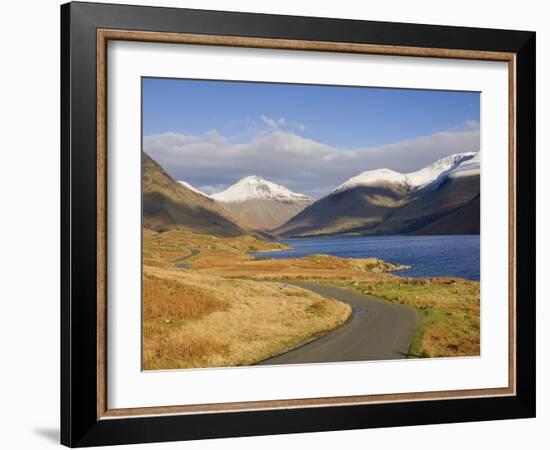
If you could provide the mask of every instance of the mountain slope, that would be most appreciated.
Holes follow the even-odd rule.
[[[169,176],[162,167],[143,152],[143,203],[142,207],[143,213],[143,227],[156,230],[185,228],[198,233],[211,234],[219,236],[234,236],[246,234],[247,230],[242,226],[226,211],[210,199],[186,187]]]
[[[243,178],[220,193],[209,196],[226,209],[242,223],[251,228],[259,230],[271,230],[281,225],[312,203],[311,197],[294,192],[285,187],[256,176],[250,176]]]
[[[480,198],[479,194],[464,205],[451,211],[442,217],[414,231],[412,234],[423,235],[452,234],[480,234]]]
[[[409,201],[384,222],[375,232],[383,234],[404,233],[414,233],[419,234],[421,229],[425,229],[427,234],[433,234],[427,231],[431,229],[435,235],[436,228],[427,226],[434,221],[438,221],[452,212],[464,206],[480,194],[480,180],[479,175],[461,176],[457,177],[450,175],[443,180],[436,189],[425,188],[411,195]],[[470,223],[475,220],[479,221],[479,209],[476,214],[473,208],[468,212],[476,216],[471,219],[465,217],[451,227],[449,223],[442,228],[454,229],[454,234],[468,234],[472,232]]]
[[[479,230],[479,199],[476,208],[474,198],[479,196],[479,155],[475,153],[464,153],[449,156],[413,173],[403,174],[387,169],[380,169],[364,172],[346,181],[327,196],[317,201],[277,229],[273,232],[288,237],[345,234],[395,234],[414,233],[439,234],[447,232],[458,233],[475,233],[476,225]],[[467,204],[472,201],[471,205],[466,208]]]
[[[392,213],[396,209],[403,205],[408,192],[401,184],[391,183],[381,183],[377,186],[360,186],[331,194],[319,200],[302,211],[273,232],[285,236],[307,236],[337,234],[357,229],[366,230],[374,228],[384,222]]]
[[[194,186],[187,182],[182,180],[178,180],[178,184],[179,183],[188,189],[205,197],[209,197],[207,194],[194,187]]]

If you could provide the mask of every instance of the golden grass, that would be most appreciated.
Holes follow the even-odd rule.
[[[228,279],[211,275],[204,275],[191,271],[158,268],[144,266],[144,292],[148,292],[144,305],[143,360],[145,370],[248,365],[278,354],[314,337],[325,333],[344,323],[351,314],[351,308],[346,304],[325,298],[303,289],[278,283]],[[158,288],[159,296],[154,296]]]
[[[480,354],[480,298],[479,283],[467,280],[443,278],[423,279],[389,277],[383,280],[361,280],[350,283],[334,283],[337,285],[363,293],[385,299],[391,302],[409,305],[415,307],[420,313],[422,320],[412,344],[410,352],[413,357],[476,356]]]
[[[449,312],[432,311],[426,314],[427,320],[427,325],[423,327],[423,331],[419,338],[413,351],[414,356],[423,357],[471,356],[476,356],[480,354],[479,323],[479,318],[471,317],[448,317]],[[443,315],[442,319],[437,320],[437,315]]]
[[[167,320],[194,320],[199,319],[215,311],[224,311],[228,309],[227,303],[215,298],[203,291],[173,280],[159,278],[148,274],[144,274],[143,281],[143,317],[145,321],[158,319]]]
[[[143,364],[145,370],[164,369],[186,368],[195,367],[207,367],[212,357],[219,355],[226,355],[230,347],[214,337],[172,332],[170,329],[163,329],[161,325],[145,322],[144,331],[144,353]]]
[[[305,280],[333,284],[417,308],[423,318],[411,348],[411,354],[418,357],[479,355],[479,282],[456,279],[417,279],[398,277],[389,273],[398,267],[374,258],[348,259],[324,255],[312,255],[304,258],[286,259],[256,259],[248,252],[285,249],[283,244],[262,241],[251,236],[221,238],[184,231],[154,232],[144,229],[144,295],[145,322],[144,327],[144,360],[146,369],[159,369],[247,365],[277,354],[335,328],[345,322],[351,313],[349,305],[325,299],[309,291],[292,286],[283,288],[285,280]],[[176,268],[182,261],[185,268]],[[163,303],[159,298],[169,299]]]
[[[161,233],[144,230],[144,265],[163,267],[172,267],[186,257],[183,261],[192,268],[201,272],[227,277],[273,280],[322,278],[333,279],[348,279],[362,273],[380,273],[395,270],[399,267],[375,258],[347,259],[326,255],[311,255],[303,258],[285,259],[258,259],[252,256],[251,252],[272,250],[278,251],[289,247],[279,243],[264,242],[251,236],[221,238],[182,231],[172,231]]]

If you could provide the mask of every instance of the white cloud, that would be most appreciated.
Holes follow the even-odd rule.
[[[467,120],[465,123],[465,128],[468,129],[478,129],[479,131],[480,125],[479,121],[475,120]]]
[[[287,122],[283,119],[273,119],[262,115],[262,121],[273,124],[272,131],[265,133],[258,133],[247,143],[235,143],[214,130],[197,136],[169,133],[144,137],[144,150],[170,173],[174,178],[187,181],[208,193],[219,191],[244,176],[255,174],[276,182],[287,185],[290,189],[317,197],[329,191],[347,179],[363,171],[386,167],[403,172],[414,171],[450,154],[469,151],[478,151],[480,142],[479,127],[467,126],[461,130],[446,131],[382,146],[352,149],[339,149],[278,128]]]
[[[306,126],[304,124],[297,122],[295,122],[292,124],[292,128],[298,131],[300,131],[302,132],[306,130]]]
[[[267,125],[267,128],[261,129],[258,128],[256,121],[250,121],[247,128],[247,131],[254,131],[259,134],[264,134],[269,132],[278,131],[286,131],[291,133],[302,132],[306,130],[306,126],[300,122],[294,121],[292,122],[283,117],[277,118],[273,118],[266,115],[261,115],[260,119],[263,124]]]
[[[273,130],[278,130],[285,126],[286,124],[286,119],[284,118],[279,118],[277,119],[271,118],[265,115],[260,115],[260,119]]]

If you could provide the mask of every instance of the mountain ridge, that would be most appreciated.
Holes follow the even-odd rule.
[[[158,231],[184,228],[195,232],[220,236],[235,236],[247,234],[250,232],[225,210],[219,206],[212,200],[188,188],[168,175],[160,165],[144,152],[142,152],[142,210],[144,227]]]
[[[266,231],[274,229],[286,222],[312,203],[311,197],[292,191],[286,187],[264,179],[255,175],[242,178],[221,192],[211,195],[210,198],[227,210],[245,225],[251,228]]]
[[[479,153],[468,152],[451,155],[415,172],[404,174],[388,169],[379,169],[363,172],[357,176],[349,179],[326,196],[321,198],[272,232],[285,237],[299,237],[354,234],[376,235],[385,234],[419,234],[423,232],[430,234],[442,234],[446,230],[451,230],[457,234],[469,234],[479,232],[479,202],[474,202],[467,208],[459,210],[479,195]],[[461,222],[452,224],[452,217]]]
[[[356,176],[350,178],[336,188],[330,193],[339,192],[359,186],[364,186],[375,185],[384,182],[400,184],[411,190],[424,188],[436,182],[441,178],[452,172],[466,162],[476,157],[477,152],[466,152],[464,153],[452,154],[416,171],[408,173],[403,173],[386,168],[377,169],[365,171]]]
[[[183,180],[177,180],[178,184],[179,183],[188,189],[189,189],[194,192],[203,196],[209,198],[210,196],[197,188],[189,183]]]
[[[222,191],[211,195],[210,198],[222,202],[231,202],[248,200],[252,198],[273,199],[281,201],[311,201],[312,199],[307,195],[294,192],[282,185],[274,183],[256,175],[251,175],[242,178]]]

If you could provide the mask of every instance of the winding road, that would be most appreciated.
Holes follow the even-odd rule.
[[[196,249],[192,249],[189,255],[183,256],[185,257],[178,258],[174,264],[175,267],[181,269],[189,269],[192,267],[187,263],[184,261],[196,255],[200,252]]]
[[[305,282],[292,282],[292,284],[317,293],[323,296],[336,299],[349,304],[352,308],[353,314],[349,321],[339,328],[317,339],[288,352],[260,362],[259,365],[267,365],[374,360],[403,359],[407,357],[410,344],[419,321],[418,314],[413,308],[381,300],[371,296],[357,293],[341,288]]]

